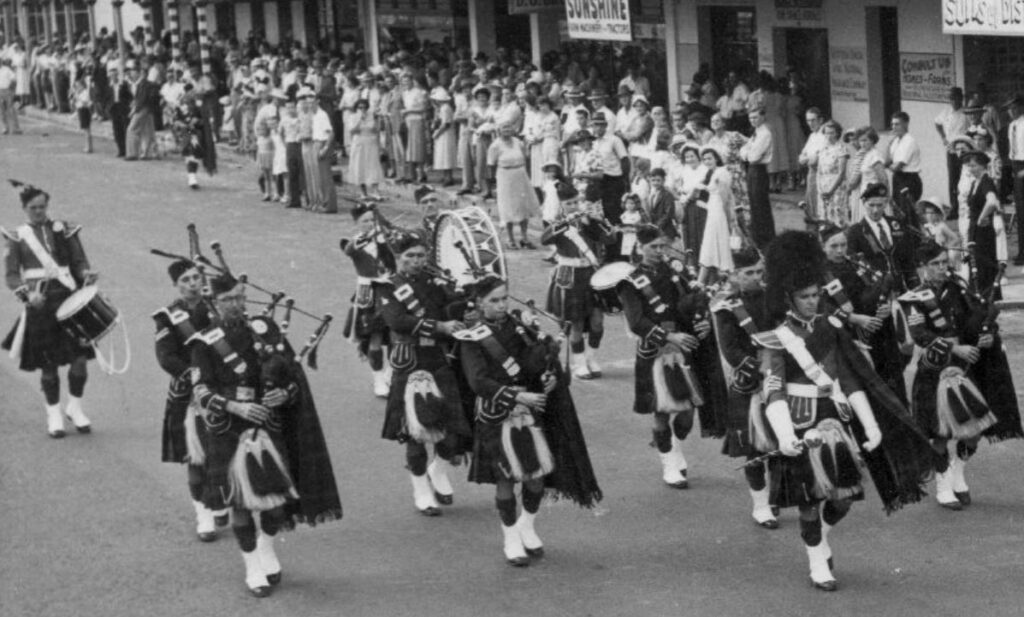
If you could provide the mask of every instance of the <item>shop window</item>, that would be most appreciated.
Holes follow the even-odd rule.
[[[1013,97],[1016,93],[1024,91],[1024,39],[1016,37],[972,36],[963,36],[964,72],[964,85],[967,92],[985,90],[990,102],[997,103]]]
[[[708,32],[706,38],[701,32],[701,38],[710,42],[710,62],[713,79],[717,84],[722,84],[729,73],[733,71],[750,79],[757,65],[756,11],[754,7],[698,7],[698,18],[701,24],[707,24]]]

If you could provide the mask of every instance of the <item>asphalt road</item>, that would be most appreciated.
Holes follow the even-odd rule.
[[[185,224],[196,222],[204,242],[221,240],[230,265],[265,286],[287,290],[306,309],[343,318],[354,278],[336,243],[352,229],[348,215],[311,215],[258,201],[251,168],[228,160],[199,193],[187,192],[179,162],[122,162],[112,158],[113,144],[99,140],[97,155],[82,155],[80,135],[26,120],[26,135],[0,138],[0,175],[35,183],[52,193],[52,215],[84,225],[83,238],[104,292],[122,312],[133,350],[131,371],[123,377],[105,376],[93,365],[85,399],[95,432],[58,441],[47,438],[37,376],[19,372],[8,358],[0,360],[0,384],[6,397],[0,417],[0,611],[3,617],[239,615],[309,616],[634,615],[1020,615],[1024,594],[1019,584],[1024,572],[1024,489],[1019,471],[1024,465],[1024,442],[984,445],[967,470],[976,503],[963,513],[946,512],[929,501],[886,518],[872,490],[831,536],[841,590],[831,595],[812,590],[794,512],[784,512],[777,532],[754,526],[742,474],[719,453],[719,442],[688,438],[691,490],[665,489],[646,421],[632,415],[632,349],[620,317],[608,321],[604,379],[572,386],[605,499],[590,512],[561,502],[543,505],[537,528],[547,546],[547,557],[524,570],[505,566],[491,488],[456,482],[456,504],[433,520],[415,514],[401,448],[379,439],[383,404],[371,394],[370,373],[335,327],[321,349],[321,369],[310,374],[344,503],[345,520],[286,534],[279,543],[285,581],[270,599],[256,600],[245,592],[241,558],[229,531],[211,546],[196,542],[183,468],[159,463],[160,430],[166,382],[153,357],[151,312],[174,297],[162,260],[148,255],[149,248],[186,252]],[[536,251],[511,253],[513,293],[541,300],[547,271]],[[1024,319],[1012,313],[1001,320],[1014,363],[1020,365]],[[10,228],[22,222],[16,195],[8,192],[0,224]],[[12,324],[18,309],[13,299],[0,303],[0,324]],[[299,319],[291,330],[300,342],[312,328]]]

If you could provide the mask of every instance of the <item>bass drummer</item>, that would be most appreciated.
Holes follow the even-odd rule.
[[[57,321],[57,312],[61,305],[76,289],[96,283],[97,275],[91,270],[79,237],[80,226],[50,219],[48,212],[50,194],[34,186],[12,181],[19,194],[27,222],[13,231],[1,230],[7,241],[5,260],[6,284],[24,306],[22,314],[2,345],[19,364],[20,369],[28,372],[41,371],[41,385],[45,398],[48,434],[55,439],[65,436],[64,415],[68,417],[79,433],[90,433],[92,424],[83,412],[81,403],[87,378],[87,361],[95,357],[93,348],[65,331]],[[68,402],[65,409],[61,409],[58,367],[68,366]]]
[[[547,310],[567,323],[571,357],[572,375],[580,379],[593,379],[601,376],[601,369],[595,357],[603,336],[603,309],[590,286],[591,277],[603,263],[607,246],[617,241],[612,228],[606,224],[599,210],[600,203],[574,199],[563,201],[563,216],[543,232],[541,239],[542,244],[555,246],[556,252],[556,264],[550,280],[547,299]],[[564,209],[577,210],[566,214]],[[588,336],[584,343],[584,332]]]

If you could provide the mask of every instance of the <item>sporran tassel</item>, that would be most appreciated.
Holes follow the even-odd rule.
[[[299,498],[281,455],[266,432],[260,429],[248,429],[240,435],[239,444],[230,467],[230,480],[232,500],[243,508],[254,511],[264,511],[274,509]]]
[[[997,420],[978,388],[965,374],[961,367],[946,367],[940,374],[936,401],[939,435],[961,440],[975,438],[988,428],[995,424]]]
[[[194,403],[190,403],[186,411],[184,422],[186,442],[186,448],[189,464],[197,466],[205,465],[206,457],[205,449],[199,436],[197,423],[201,421],[199,415],[198,408]]]
[[[659,355],[655,360],[652,367],[652,374],[655,392],[656,410],[661,413],[673,413],[691,409],[692,405],[689,399],[689,391],[682,397],[675,396],[673,391],[678,391],[678,385],[670,385],[669,381],[676,382],[676,370],[681,372],[681,368],[684,364],[684,358],[680,352],[670,352]],[[685,376],[678,375],[679,382],[685,387],[686,383]],[[670,381],[668,373],[671,369],[673,377]]]
[[[436,384],[432,375],[428,371],[418,370],[409,375],[405,391],[405,410],[406,430],[412,439],[421,443],[438,443],[446,436],[443,427],[445,411],[443,396]]]
[[[523,406],[518,405],[503,423],[501,428],[502,452],[507,473],[517,482],[527,481],[544,477],[554,471],[554,462],[549,447],[541,429],[535,423],[531,412]]]
[[[822,447],[809,449],[808,455],[815,478],[815,497],[831,500],[850,498],[862,493],[860,463],[856,455],[860,450],[849,432],[838,420],[827,419],[820,422],[816,428],[821,433]]]

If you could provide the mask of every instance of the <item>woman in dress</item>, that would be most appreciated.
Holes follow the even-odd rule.
[[[699,255],[707,216],[706,205],[707,195],[704,189],[698,188],[708,185],[712,172],[701,164],[699,147],[693,142],[682,147],[680,154],[682,166],[676,169],[670,179],[670,188],[677,197],[677,203],[683,207],[679,214],[682,221],[684,249],[693,251],[694,256]]]
[[[726,124],[721,115],[716,113],[711,118],[710,124],[713,134],[706,145],[713,148],[720,154],[731,177],[732,185],[733,207],[735,211],[749,211],[749,205],[745,169],[739,155],[740,148],[747,142],[747,138],[740,133],[726,130]]]
[[[528,241],[527,232],[529,218],[540,210],[538,198],[526,171],[526,151],[523,142],[515,137],[514,127],[508,123],[499,127],[498,137],[490,146],[487,152],[487,161],[496,179],[497,207],[500,223],[506,227],[508,238],[508,249],[520,248],[531,249],[535,247]],[[521,240],[516,244],[514,229],[518,223],[521,233]]]
[[[534,186],[541,187],[546,179],[542,168],[549,162],[558,160],[561,143],[561,124],[558,116],[554,111],[551,101],[546,97],[540,97],[536,103],[537,110],[530,124],[530,128],[526,136],[530,149],[531,178]]]
[[[784,100],[784,122],[785,130],[784,137],[787,143],[787,153],[789,157],[789,175],[788,190],[793,191],[797,190],[801,166],[798,160],[806,139],[802,120],[805,109],[805,104],[798,88],[788,80],[779,80],[779,90]]]
[[[433,169],[443,172],[442,185],[446,187],[455,185],[453,172],[457,165],[457,145],[456,126],[454,120],[454,109],[451,96],[444,88],[436,88],[430,97],[434,107],[434,118],[432,123],[433,153]]]
[[[877,132],[869,125],[858,130],[857,135],[858,152],[862,153],[859,167],[855,167],[856,175],[851,176],[849,181],[851,198],[855,195],[858,203],[860,202],[859,196],[872,184],[881,184],[889,188],[889,182],[885,167],[885,162],[877,148],[879,137]],[[859,218],[854,218],[852,210],[850,224],[858,222],[863,216],[863,211],[859,211]]]
[[[509,298],[507,284],[497,277],[487,277],[473,285],[474,295],[483,319],[458,344],[462,368],[477,405],[472,463],[469,479],[476,483],[496,485],[496,505],[502,525],[505,557],[509,565],[522,568],[545,554],[543,544],[535,529],[535,520],[545,493],[570,500],[583,507],[591,507],[602,498],[593,470],[569,387],[569,382],[560,365],[558,343],[539,331],[535,318],[508,311]],[[516,484],[521,484],[522,510],[517,516]]]
[[[821,150],[819,154],[817,181],[819,204],[817,211],[823,213],[824,219],[840,227],[846,227],[849,216],[844,182],[849,154],[847,146],[841,141],[842,129],[837,122],[831,120],[826,122],[822,129],[827,139],[827,143]]]
[[[704,285],[714,281],[713,276],[720,276],[733,270],[732,249],[730,242],[733,215],[732,210],[733,206],[731,188],[732,180],[721,156],[717,150],[711,147],[705,147],[701,152],[701,159],[703,166],[710,170],[710,180],[701,186],[708,196],[705,204],[706,220],[698,258],[700,269],[697,283]]]
[[[358,81],[354,73],[350,73],[345,76],[342,88],[343,92],[338,104],[341,114],[343,129],[343,138],[342,142],[345,153],[351,158],[352,139],[354,135],[353,129],[357,121],[358,114],[356,108],[358,101],[362,98]]]
[[[388,177],[395,178],[398,183],[410,182],[410,178],[405,174],[405,146],[401,136],[402,118],[402,99],[397,80],[394,74],[389,72],[385,75],[377,113],[379,117],[382,128],[384,146],[389,168],[387,172]]]
[[[848,159],[845,177],[845,185],[843,189],[847,194],[847,201],[850,215],[848,224],[852,225],[860,221],[864,216],[860,195],[857,189],[860,183],[860,169],[864,158],[869,151],[861,146],[858,137],[863,129],[848,129],[844,132],[842,140],[851,154]]]
[[[402,81],[405,88],[401,95],[403,107],[402,111],[404,122],[407,132],[406,155],[406,161],[408,169],[408,176],[423,183],[427,182],[425,167],[427,155],[427,145],[426,116],[429,106],[428,94],[423,77],[415,77],[405,76]]]
[[[378,187],[383,175],[380,163],[380,137],[377,121],[369,111],[370,105],[368,99],[361,99],[355,103],[355,112],[346,123],[345,127],[349,133],[349,182],[360,187],[363,199],[382,200]]]
[[[971,253],[974,260],[972,268],[977,279],[973,283],[977,289],[986,292],[992,287],[998,272],[994,218],[1001,217],[998,190],[994,181],[988,174],[989,156],[983,152],[973,150],[961,156],[962,165],[971,181],[966,200],[969,222],[966,242],[975,244]],[[1001,299],[1001,295],[997,292],[995,300]]]

